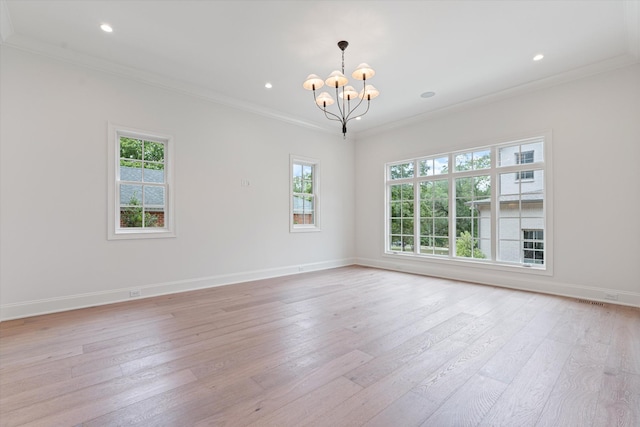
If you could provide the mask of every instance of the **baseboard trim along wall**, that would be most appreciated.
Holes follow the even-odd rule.
[[[90,293],[11,304],[0,305],[0,321],[4,321],[89,307],[109,304],[138,299],[216,287],[251,281],[324,270],[352,265],[356,265],[444,278],[482,284],[543,293],[635,307],[640,307],[640,293],[628,292],[613,289],[589,287],[553,282],[544,277],[506,278],[499,274],[459,269],[454,270],[431,265],[427,267],[419,266],[410,263],[400,264],[396,261],[389,261],[358,258],[330,261],[207,277],[185,280],[152,284],[130,288]],[[617,300],[609,300],[605,295],[615,295]],[[139,291],[140,295],[132,297],[131,291]]]
[[[502,274],[485,270],[469,268],[456,268],[446,267],[433,263],[417,265],[413,263],[403,263],[396,260],[389,261],[373,259],[359,258],[355,261],[357,265],[443,278],[487,285],[549,294],[601,302],[636,307],[640,307],[640,293],[623,291],[615,289],[592,287],[564,283],[552,282],[549,277],[520,274]],[[607,297],[618,298],[614,300]]]
[[[10,304],[0,305],[0,321],[3,321],[96,306],[176,293],[216,287],[251,281],[336,268],[355,264],[355,259],[344,259],[252,271],[177,281],[152,284],[106,291],[81,294]],[[139,291],[139,296],[131,296],[135,291]]]

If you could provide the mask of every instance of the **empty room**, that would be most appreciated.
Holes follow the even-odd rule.
[[[0,426],[277,426],[281,427],[640,426],[640,0],[404,1],[0,0]]]

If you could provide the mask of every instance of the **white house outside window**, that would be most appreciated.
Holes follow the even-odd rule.
[[[519,153],[515,153],[516,164],[525,164],[534,162],[534,150],[530,150]],[[516,180],[527,180],[534,179],[533,171],[524,171],[516,173]]]
[[[548,257],[545,231],[548,223],[546,204],[547,185],[545,179],[545,137],[537,137],[512,142],[390,163],[386,165],[386,234],[385,252],[390,255],[429,258],[454,261],[473,261],[486,265],[523,266],[546,270]]]
[[[119,127],[110,126],[110,150],[113,156],[110,160],[110,195],[109,202],[110,214],[109,239],[174,237],[173,227],[172,190],[172,175],[171,164],[172,150],[171,137]]]

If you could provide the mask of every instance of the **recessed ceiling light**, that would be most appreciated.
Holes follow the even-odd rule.
[[[356,117],[355,119],[358,121],[362,119],[362,117]]]
[[[100,28],[105,32],[109,33],[113,32],[113,28],[108,24],[104,23],[100,25]]]
[[[435,96],[435,92],[431,91],[429,91],[422,93],[420,96],[423,98],[429,98]]]
[[[533,57],[534,62],[535,61],[539,61],[543,59],[544,57],[544,55],[542,54],[538,54]]]
[[[271,83],[270,82],[266,82],[268,83],[265,83],[265,88],[270,89],[273,87]]]

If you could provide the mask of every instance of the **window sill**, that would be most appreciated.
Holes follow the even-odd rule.
[[[169,230],[165,229],[163,230],[119,230],[114,233],[110,233],[107,240],[127,240],[148,239],[171,238],[176,238],[176,232]]]
[[[503,263],[492,261],[485,261],[470,259],[456,258],[449,256],[418,255],[411,253],[403,253],[386,251],[383,256],[399,259],[412,260],[419,262],[432,262],[445,265],[459,267],[463,266],[466,267],[483,269],[487,270],[502,271],[537,275],[552,276],[552,271],[551,266],[547,264],[543,266],[535,266],[532,264],[515,264]]]
[[[316,232],[320,232],[321,228],[314,226],[293,226],[289,229],[291,233],[301,233]]]

